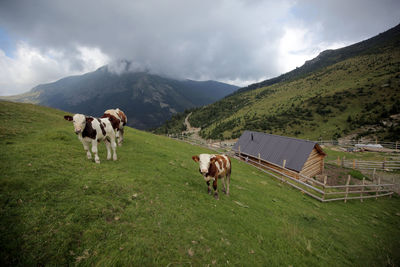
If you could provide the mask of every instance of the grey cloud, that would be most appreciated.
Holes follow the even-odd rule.
[[[295,8],[308,28],[313,29],[319,28],[320,39],[326,42],[344,41],[351,42],[357,42],[371,37],[390,28],[395,26],[400,23],[400,1],[396,0],[350,0],[352,1],[344,0],[325,1],[315,0],[304,0],[298,2]]]
[[[284,33],[284,28],[301,25],[315,32],[319,42],[333,42],[342,41],[353,42],[372,36],[397,24],[399,19],[400,1],[384,0],[380,1],[368,0],[347,1],[343,0],[321,1],[313,0],[295,1],[209,0],[198,1],[178,0],[163,1],[157,0],[136,1],[124,0],[117,1],[99,0],[86,1],[74,0],[69,1],[37,0],[3,0],[0,4],[0,26],[12,33],[14,38],[27,40],[31,45],[44,49],[55,49],[71,56],[71,68],[81,69],[83,65],[75,55],[77,46],[97,47],[116,62],[110,67],[117,72],[121,71],[118,61],[129,60],[131,70],[149,69],[153,72],[183,78],[229,80],[256,80],[280,74],[279,63],[279,41]]]

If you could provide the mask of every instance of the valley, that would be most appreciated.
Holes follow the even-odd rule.
[[[324,52],[313,60],[306,62],[303,66],[288,73],[267,81],[240,89],[235,93],[207,106],[191,110],[192,114],[190,120],[191,125],[201,128],[200,134],[203,138],[221,140],[238,138],[244,130],[251,130],[315,140],[323,139],[330,140],[336,140],[350,135],[355,139],[365,138],[392,141],[398,141],[400,134],[400,126],[399,122],[400,106],[400,25],[388,31],[355,45],[333,51]],[[159,133],[167,133],[179,132],[179,127],[174,127],[183,123],[183,117],[175,116],[167,123],[168,127],[163,127],[155,131]]]
[[[184,110],[212,103],[235,91],[239,87],[214,81],[179,80],[145,72],[131,72],[127,71],[117,74],[108,69],[107,65],[93,72],[82,75],[67,77],[52,83],[39,85],[25,94],[0,98],[9,101],[32,103],[57,108],[74,113],[80,113],[92,116],[99,116],[108,108],[120,108],[128,115],[128,125],[136,128],[149,130],[160,126],[173,115]]]

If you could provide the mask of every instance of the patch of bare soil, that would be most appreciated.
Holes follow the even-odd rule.
[[[324,173],[317,178],[322,182],[323,182],[323,177],[327,175],[327,185],[345,185],[347,181],[350,169],[335,165],[327,164],[325,164]],[[351,177],[350,182],[350,184],[360,184],[363,182],[358,179]]]
[[[327,185],[345,185],[347,181],[349,173],[353,169],[345,168],[340,166],[329,164],[325,164],[325,168],[323,174],[316,177],[319,181],[323,182],[325,176],[327,176]],[[394,191],[398,194],[400,194],[400,185],[399,187],[400,179],[400,174],[393,172],[394,173],[388,172],[377,172],[373,175],[372,171],[362,171],[366,178],[366,184],[373,183],[377,183],[378,177],[380,178],[381,183],[388,183],[392,184],[392,183],[396,184]],[[362,184],[362,180],[350,176],[350,185],[358,185]],[[353,188],[350,190],[358,190],[362,188]],[[374,181],[371,180],[374,179]]]
[[[204,141],[205,143],[205,140],[200,137],[199,133],[201,129],[202,128],[196,128],[191,126],[189,122],[189,117],[190,117],[192,113],[189,113],[185,119],[186,131],[182,132],[182,134],[186,134],[191,135],[191,139],[192,138],[199,141]]]

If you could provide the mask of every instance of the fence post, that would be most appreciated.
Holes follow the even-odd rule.
[[[375,180],[376,168],[374,168],[373,171],[372,178],[372,182],[376,181]]]
[[[322,197],[323,201],[325,200],[325,196],[326,186],[327,180],[327,176],[324,176],[324,180],[323,189],[324,189],[323,192],[324,192]]]
[[[286,166],[286,160],[285,159],[283,160],[282,169],[281,182],[284,183],[286,182],[284,174],[285,164]]]
[[[348,184],[349,186],[350,179],[350,175],[348,175],[348,178],[346,184],[346,193],[344,202],[345,202],[346,204],[347,200],[349,189]]]
[[[340,156],[338,156],[337,161],[337,165],[340,166]]]
[[[384,160],[382,164],[382,168],[384,171],[385,167],[386,157],[384,157]]]
[[[378,190],[380,190],[380,186],[379,186],[381,183],[381,179],[379,175],[378,180],[378,186],[376,188],[376,201],[378,197]]]
[[[258,159],[260,165],[261,162],[260,153],[258,153]]]
[[[344,167],[344,162],[346,157],[344,155],[342,158],[342,167]]]
[[[239,157],[240,160],[241,154],[240,144],[238,147]]]
[[[363,202],[363,195],[365,184],[365,177],[363,177],[362,184],[361,196],[360,201]]]

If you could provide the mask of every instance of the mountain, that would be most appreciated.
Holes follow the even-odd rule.
[[[275,78],[240,89],[231,95],[215,103],[192,111],[189,121],[192,126],[202,128],[200,133],[203,138],[220,139],[238,138],[244,130],[252,130],[311,139],[335,139],[345,136],[351,136],[355,138],[367,137],[395,141],[399,139],[400,131],[400,25],[393,28],[370,39],[341,49],[324,51],[317,57],[307,62],[301,67]],[[182,116],[177,115],[167,123],[168,129],[163,126],[160,131],[169,133],[173,129],[178,129],[174,125],[182,124]]]
[[[399,36],[400,32],[400,24],[395,27],[387,31],[376,36],[349,46],[334,50],[330,49],[322,52],[315,58],[305,62],[304,65],[291,71],[274,78],[270,79],[241,88],[234,93],[239,93],[252,90],[263,87],[269,86],[281,82],[292,81],[301,77],[308,75],[317,70],[335,64],[339,62],[356,56],[367,55],[371,55],[386,51],[391,48],[400,46]]]
[[[163,77],[145,72],[126,72],[119,74],[109,71],[108,67],[104,66],[93,72],[82,75],[67,77],[52,83],[38,85],[29,92],[21,95],[2,98],[8,100],[34,103],[60,109],[74,113],[81,113],[96,116],[100,116],[106,109],[119,107],[128,115],[128,125],[140,129],[147,129],[159,126],[173,115],[186,109],[200,106],[212,103],[235,91],[239,87],[214,81],[177,80]]]

